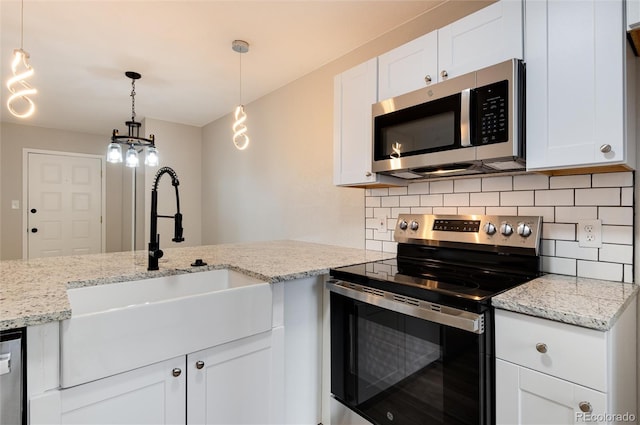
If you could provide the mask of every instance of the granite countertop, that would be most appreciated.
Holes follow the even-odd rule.
[[[628,305],[633,302],[638,291],[638,285],[632,284],[550,274],[540,277],[492,298],[492,305],[497,308],[603,331],[609,330]]]
[[[160,271],[147,271],[147,251],[127,252],[21,260],[0,261],[0,330],[36,325],[71,318],[71,310],[66,291],[70,288],[138,280],[176,274],[196,272],[224,268],[229,268],[271,283],[325,274],[331,268],[390,258],[394,258],[395,254],[295,241],[272,241],[263,242],[163,249],[166,255],[159,261]],[[203,267],[191,267],[191,263],[199,258],[209,264]]]

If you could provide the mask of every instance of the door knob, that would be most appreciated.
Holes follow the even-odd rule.
[[[31,231],[33,233],[37,233],[38,231],[38,229],[36,228],[32,228]]]
[[[32,213],[36,213],[38,211],[34,208],[33,208],[29,211]]]

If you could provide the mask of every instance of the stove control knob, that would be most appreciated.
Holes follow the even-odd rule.
[[[398,227],[402,230],[406,230],[408,228],[408,224],[407,221],[403,220],[401,220],[398,225]]]
[[[410,228],[413,232],[414,231],[418,230],[419,226],[419,223],[416,221],[412,221],[410,224]]]
[[[505,236],[509,236],[513,233],[513,229],[511,225],[507,223],[503,223],[500,228],[500,230],[501,234]]]
[[[483,228],[486,234],[491,235],[495,234],[496,233],[496,229],[495,225],[490,222],[489,222],[485,224]]]
[[[532,231],[530,226],[525,223],[519,223],[517,229],[517,233],[524,238],[528,237],[531,235]]]

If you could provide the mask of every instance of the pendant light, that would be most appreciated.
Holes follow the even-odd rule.
[[[234,115],[235,120],[233,124],[233,142],[237,149],[242,150],[246,149],[249,144],[249,137],[247,134],[247,128],[245,124],[247,118],[242,101],[242,54],[249,52],[249,43],[242,40],[234,40],[232,43],[232,49],[240,54],[239,93],[239,97],[240,101],[238,106],[236,107]]]
[[[23,50],[24,14],[24,0],[21,0],[21,17],[20,48],[13,51],[13,58],[11,64],[11,69],[14,76],[7,80],[6,85],[11,94],[7,101],[7,108],[12,115],[18,118],[29,118],[35,111],[35,105],[29,96],[36,94],[37,90],[30,85],[26,80],[34,75],[34,71],[28,61],[30,54]]]
[[[131,81],[132,87],[130,96],[132,100],[131,109],[131,120],[126,122],[128,129],[128,135],[119,135],[118,130],[114,129],[112,134],[111,141],[107,149],[107,161],[111,163],[121,163],[123,160],[121,144],[128,146],[125,157],[125,166],[133,168],[139,166],[139,152],[142,152],[146,147],[145,158],[145,165],[154,167],[159,165],[159,157],[155,142],[154,135],[150,135],[149,139],[139,136],[139,131],[142,123],[135,121],[136,114],[135,109],[135,81],[141,78],[141,74],[132,71],[128,71],[124,73]]]

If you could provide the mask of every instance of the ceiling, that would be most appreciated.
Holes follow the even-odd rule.
[[[131,81],[123,73],[129,70],[140,72],[143,78],[136,83],[136,104],[137,120],[147,117],[201,127],[232,111],[240,101],[240,65],[242,69],[242,103],[246,104],[297,79],[433,8],[445,0],[378,1],[306,0],[282,1],[252,1],[178,0],[172,1],[24,0],[23,47],[30,55],[35,74],[29,83],[39,91],[33,98],[37,107],[36,114],[28,119],[16,119],[9,114],[5,105],[9,93],[4,83],[10,75],[10,62],[13,50],[20,47],[20,20],[21,2],[17,0],[0,0],[0,57],[2,88],[1,121],[109,135],[113,128],[126,129],[124,122],[131,117]],[[233,51],[230,45],[234,39],[245,39],[250,45],[249,52],[242,55]]]

